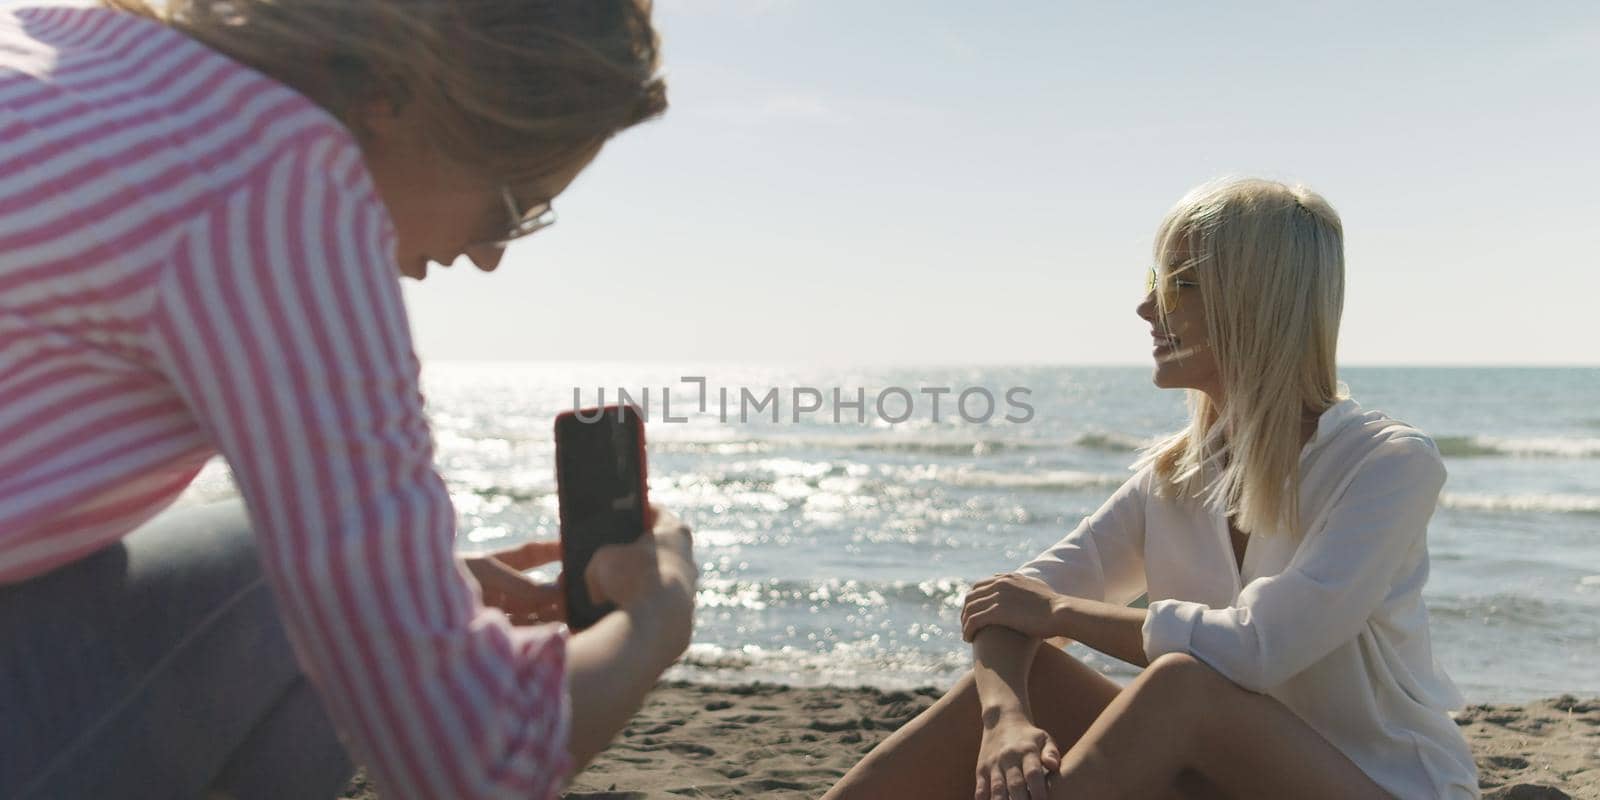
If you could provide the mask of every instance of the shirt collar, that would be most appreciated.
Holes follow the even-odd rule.
[[[1347,396],[1323,411],[1319,417],[1314,435],[1304,446],[1301,453],[1302,458],[1322,447],[1330,440],[1336,432],[1360,413],[1361,409],[1358,403]]]

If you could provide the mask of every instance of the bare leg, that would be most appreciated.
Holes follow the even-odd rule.
[[[1364,772],[1276,699],[1244,690],[1191,656],[1170,654],[1159,658],[1105,708],[1104,712],[1063,757],[1060,778],[1053,783],[1052,797],[1139,798],[1168,795],[1180,775],[1196,773],[1229,798],[1390,799]]]
[[[981,734],[980,707],[973,676],[968,672],[940,701],[891,735],[855,766],[824,796],[824,800],[871,800],[896,797],[971,800],[974,792],[974,773]],[[1044,645],[1039,650],[1029,675],[1029,698],[1035,723],[1051,735],[1063,753],[1079,739],[1120,690],[1117,685],[1055,647]]]

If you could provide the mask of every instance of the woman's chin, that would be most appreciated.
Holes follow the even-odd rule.
[[[1156,387],[1166,389],[1179,389],[1192,388],[1192,382],[1185,380],[1184,376],[1166,365],[1157,364],[1152,373],[1152,382]]]

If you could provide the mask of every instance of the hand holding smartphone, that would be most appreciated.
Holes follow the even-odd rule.
[[[568,625],[575,631],[589,627],[614,608],[591,597],[585,577],[589,563],[598,549],[607,545],[633,543],[644,533],[648,519],[647,475],[642,416],[633,405],[614,405],[561,413],[555,423],[557,485],[565,597]]]

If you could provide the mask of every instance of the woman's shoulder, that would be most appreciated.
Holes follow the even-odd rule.
[[[144,188],[156,181],[167,194],[189,195],[199,190],[227,194],[244,183],[262,179],[263,167],[297,150],[334,150],[342,163],[360,149],[353,135],[338,119],[299,91],[224,54],[163,22],[103,7],[68,5],[7,8],[0,24],[0,77],[6,85],[0,104],[37,139],[78,144],[50,148],[57,158],[87,162]],[[27,143],[14,143],[4,150],[21,157]]]
[[[1433,438],[1417,426],[1377,409],[1363,409],[1351,399],[1341,402],[1340,417],[1329,431],[1319,430],[1318,439],[1324,440],[1313,456],[1318,462],[1319,471],[1326,475],[1345,475],[1382,465],[1388,469],[1404,471],[1443,472],[1443,459]]]
[[[1356,431],[1360,441],[1372,448],[1390,451],[1415,451],[1428,453],[1435,457],[1439,455],[1437,445],[1430,435],[1412,423],[1392,416],[1381,410],[1373,409],[1364,411],[1360,416],[1360,423]]]

